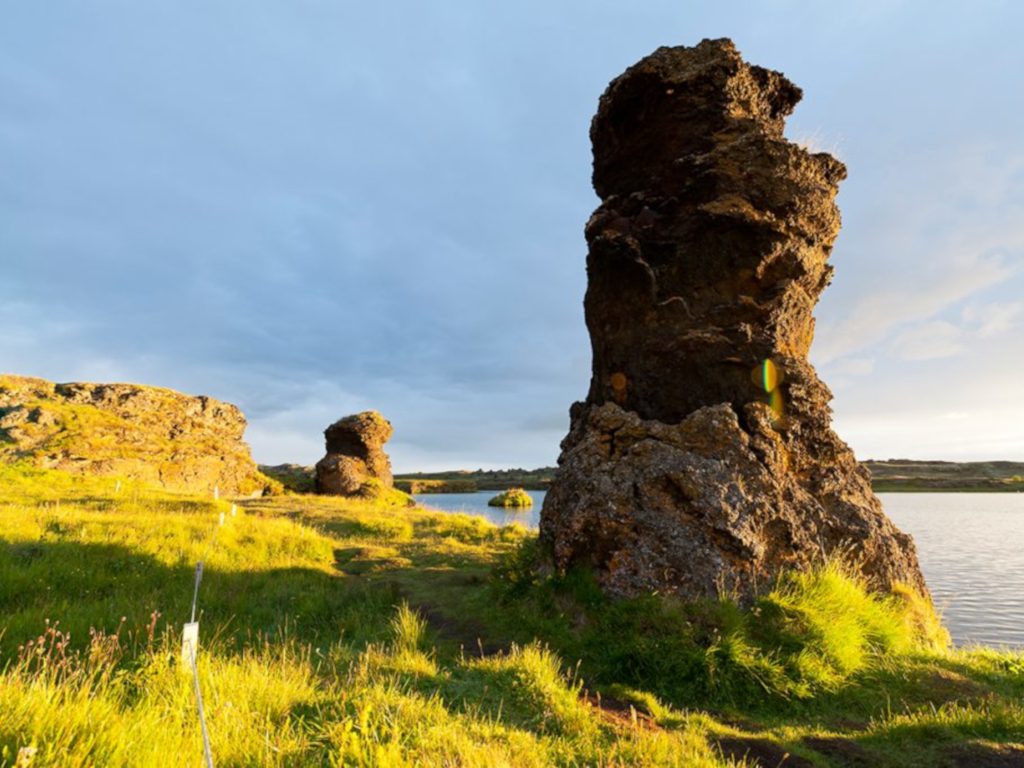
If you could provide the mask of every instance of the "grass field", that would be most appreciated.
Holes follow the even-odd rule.
[[[692,605],[652,598],[610,603],[583,572],[560,578],[538,576],[535,538],[521,528],[498,528],[476,518],[295,494],[233,503],[176,495],[113,481],[0,465],[0,765],[202,765],[202,743],[191,676],[179,661],[181,626],[189,618],[195,563],[206,564],[199,596],[201,639],[199,669],[215,761],[218,766],[308,765],[585,766],[593,765],[1000,766],[1024,761],[1024,656],[984,649],[951,650],[929,606],[908,593],[888,598],[871,597],[836,564],[784,580],[754,604],[742,608],[727,598]]]

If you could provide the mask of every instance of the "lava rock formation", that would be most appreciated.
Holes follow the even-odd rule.
[[[0,461],[26,462],[34,466],[80,474],[132,479],[182,492],[256,495],[280,490],[280,485],[259,471],[243,438],[247,420],[236,406],[204,396],[192,396],[161,388],[133,384],[55,383],[36,378],[5,375],[0,376]]]
[[[382,447],[393,434],[392,425],[377,411],[366,411],[342,418],[328,427],[324,432],[326,441],[326,454],[315,466],[316,491],[321,494],[368,497],[377,495],[382,488],[392,488],[393,482],[390,461]]]
[[[748,596],[769,585],[778,573],[842,555],[878,590],[899,582],[926,592],[911,539],[894,528],[871,491],[869,475],[830,427],[830,393],[807,360],[814,329],[813,308],[833,273],[827,261],[841,224],[835,197],[846,167],[827,153],[813,153],[783,138],[784,121],[803,93],[781,74],[745,63],[730,40],[706,40],[694,47],[660,48],[610,83],[590,128],[594,157],[593,185],[602,202],[586,225],[588,286],[584,309],[593,349],[592,381],[587,399],[571,408],[571,425],[541,517],[539,534],[560,571],[579,563],[590,566],[607,592],[623,596],[655,591],[690,597],[713,595],[724,588]]]

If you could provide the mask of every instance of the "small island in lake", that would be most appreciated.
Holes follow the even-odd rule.
[[[522,508],[533,507],[533,502],[532,498],[523,488],[511,488],[495,496],[488,501],[488,505],[493,507]]]

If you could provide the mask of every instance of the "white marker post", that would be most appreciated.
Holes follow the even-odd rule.
[[[198,712],[204,748],[204,755],[207,768],[214,768],[211,745],[207,728],[196,659],[198,647],[198,639],[199,623],[194,621],[185,624],[183,628],[183,641],[182,645],[183,669],[191,670],[196,695]]]
[[[204,747],[204,755],[207,768],[214,768],[213,756],[208,733],[196,660],[198,651],[199,637],[199,623],[196,619],[198,592],[203,572],[203,562],[199,561],[196,568],[194,593],[191,616],[191,621],[183,625],[182,644],[182,669],[191,670],[192,674]],[[223,523],[223,512],[220,519]]]
[[[190,670],[198,653],[199,635],[199,623],[194,621],[184,624],[183,628],[181,653],[183,669]]]

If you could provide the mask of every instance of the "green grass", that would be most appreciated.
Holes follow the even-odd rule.
[[[905,459],[891,459],[887,461],[867,461],[863,463],[872,473],[872,487],[877,492],[1017,492],[1024,491],[1024,463],[1003,461],[974,462],[920,461]]]
[[[259,465],[259,470],[266,476],[280,483],[283,489],[299,493],[315,493],[315,468],[293,464],[283,464],[281,465]]]
[[[479,489],[477,484],[471,480],[408,479],[395,479],[394,483],[396,488],[410,494],[443,493],[476,493]]]
[[[20,750],[36,749],[32,766],[121,765],[200,765],[202,748],[191,680],[178,661],[181,625],[188,619],[196,560],[206,563],[200,596],[201,649],[199,667],[217,765],[716,766],[747,754],[773,766],[787,753],[824,765],[977,765],[1024,740],[1024,656],[986,649],[952,650],[929,605],[907,591],[887,598],[871,595],[836,562],[812,574],[793,574],[744,608],[729,598],[686,604],[654,597],[610,602],[583,571],[560,578],[539,576],[536,537],[521,527],[498,528],[479,519],[374,502],[295,495],[234,502],[190,497],[107,481],[0,464],[0,765],[14,765]]]

